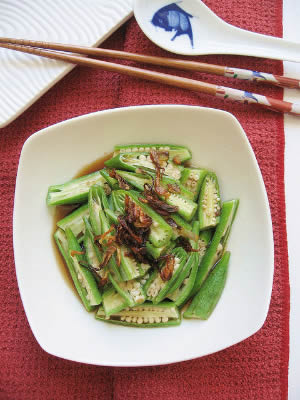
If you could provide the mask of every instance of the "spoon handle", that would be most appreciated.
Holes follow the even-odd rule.
[[[300,104],[292,103],[257,94],[252,93],[240,90],[191,79],[148,70],[94,59],[90,59],[85,56],[69,54],[53,50],[46,50],[33,47],[19,45],[6,43],[0,43],[0,47],[57,60],[68,62],[73,64],[97,68],[108,71],[120,73],[146,80],[204,93],[230,100],[237,101],[246,104],[253,103],[274,111],[292,113],[290,114],[300,115]]]
[[[300,43],[290,41],[277,37],[257,33],[245,30],[226,23],[224,23],[224,38],[230,45],[229,49],[226,53],[249,56],[253,56],[272,59],[283,60],[287,61],[300,62]],[[222,50],[221,53],[224,53]]]

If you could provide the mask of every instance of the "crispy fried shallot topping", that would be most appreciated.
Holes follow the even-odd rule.
[[[111,245],[105,250],[104,255],[102,262],[99,266],[99,268],[103,268],[106,267],[115,251],[117,251],[117,246],[113,245]]]
[[[178,165],[181,165],[181,161],[178,155],[177,155],[173,158],[173,162]]]
[[[166,262],[164,266],[161,270],[160,272],[160,276],[163,281],[167,281],[171,279],[174,269],[175,263],[175,259],[174,255],[169,254],[166,260]]]
[[[155,211],[161,215],[168,216],[172,213],[174,213],[178,211],[178,207],[169,205],[163,201],[159,199],[155,190],[152,185],[146,184],[144,186],[144,190],[143,195],[144,193],[145,198],[140,198],[138,199],[144,203],[148,203]]]
[[[171,193],[180,193],[180,187],[176,184],[167,184],[168,191]]]
[[[119,187],[124,190],[129,190],[131,189],[130,185],[126,182],[124,178],[123,178],[117,173],[115,169],[110,169],[109,172],[110,177],[117,179],[119,184]]]
[[[115,226],[113,225],[111,225],[108,231],[107,231],[100,235],[94,236],[94,240],[97,241],[99,241],[100,244],[102,244],[107,235],[112,232],[115,228]]]
[[[147,215],[143,211],[141,207],[139,206],[126,195],[125,198],[125,216],[118,216],[119,224],[117,227],[116,242],[117,245],[126,245],[130,251],[130,255],[137,259],[140,262],[144,262],[148,263],[146,248],[146,242],[148,239],[150,231],[150,227],[152,223],[152,219]]]
[[[200,250],[194,249],[193,249],[188,239],[182,236],[181,236],[177,239],[176,244],[180,247],[181,247],[187,252],[197,252]]]
[[[71,249],[70,254],[72,258],[74,255],[81,255],[85,254],[85,251],[81,251],[72,250]]]
[[[167,152],[159,152],[151,149],[150,153],[150,157],[155,167],[156,174],[154,184],[154,189],[155,191],[158,195],[167,197],[170,195],[167,189],[162,186],[160,182],[164,169],[161,164],[161,162],[166,161],[167,161],[169,156]]]
[[[98,285],[100,288],[106,285],[108,281],[108,277],[107,275],[102,278],[101,279],[98,283]]]

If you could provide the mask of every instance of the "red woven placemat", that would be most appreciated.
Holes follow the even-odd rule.
[[[0,283],[1,322],[0,341],[0,400],[69,399],[198,399],[240,399],[283,399],[287,398],[289,298],[288,265],[285,220],[284,185],[284,136],[282,115],[256,108],[228,102],[205,95],[145,82],[111,73],[82,68],[76,68],[26,112],[6,128],[0,131],[0,177],[1,198],[0,221]],[[168,366],[139,368],[110,368],[90,366],[58,359],[45,353],[36,342],[28,325],[20,299],[15,276],[12,242],[12,217],[14,190],[18,161],[23,143],[31,134],[42,128],[71,117],[98,110],[131,105],[161,103],[189,104],[214,107],[230,111],[239,119],[249,138],[261,168],[270,201],[275,243],[275,275],[270,310],[263,328],[250,338],[228,349],[210,356]],[[266,34],[282,36],[282,0],[237,0],[205,0],[207,4],[222,18],[241,27]],[[167,54],[149,42],[132,19],[105,43],[106,47],[157,55]],[[282,74],[282,63],[278,62],[247,57],[227,56],[198,57],[198,60]],[[193,74],[198,78],[275,97],[282,98],[281,89],[200,74]]]

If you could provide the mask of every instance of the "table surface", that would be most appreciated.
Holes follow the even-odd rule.
[[[299,176],[300,166],[300,158],[299,154],[300,142],[300,119],[297,117],[286,115],[284,123],[285,129],[286,146],[285,153],[285,173],[286,207],[289,260],[290,286],[291,291],[290,334],[290,350],[289,373],[289,400],[300,400],[300,343],[299,339],[300,323],[300,314],[299,310],[300,302],[300,269],[298,266],[300,257],[298,253],[298,239],[300,232],[300,214],[298,211],[298,193],[300,194]],[[300,43],[300,31],[299,27],[300,15],[300,4],[299,0],[283,0],[283,37],[286,39],[296,41]],[[285,75],[300,79],[300,63],[284,62],[284,67]],[[285,100],[300,103],[300,91],[285,89],[284,94]]]
[[[286,140],[285,159],[285,179],[287,224],[289,259],[290,286],[291,292],[290,303],[291,301],[290,324],[290,346],[289,391],[289,400],[296,400],[300,399],[300,384],[299,380],[300,372],[300,348],[299,344],[300,316],[299,310],[300,300],[300,269],[296,267],[299,263],[298,243],[300,220],[300,215],[298,211],[298,194],[300,194],[299,181],[300,159],[299,155],[300,141],[300,122],[299,117],[285,116],[285,136]],[[283,0],[283,35],[285,39],[300,42],[300,31],[299,27],[300,9],[300,4],[299,0]],[[284,62],[284,70],[286,75],[300,79],[300,64]],[[300,92],[289,89],[285,89],[285,100],[296,102],[300,102]]]

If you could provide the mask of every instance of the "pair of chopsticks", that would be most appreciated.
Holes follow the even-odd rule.
[[[300,88],[300,80],[266,73],[248,70],[178,59],[149,56],[107,49],[37,41],[19,39],[5,38],[0,38],[0,47],[71,63],[129,75],[146,80],[204,93],[230,100],[236,101],[247,104],[253,103],[274,111],[292,113],[290,114],[300,115],[300,104],[292,103],[257,94],[249,92],[187,78],[157,72],[148,70],[85,57],[88,56],[98,57],[101,56],[134,61],[149,64],[170,67],[183,70],[203,72],[245,80],[249,80],[279,86],[293,88]]]

